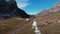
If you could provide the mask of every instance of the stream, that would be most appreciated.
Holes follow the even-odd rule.
[[[34,30],[35,34],[41,34],[41,33],[37,25],[37,21],[35,19],[32,24],[32,27],[35,31]]]

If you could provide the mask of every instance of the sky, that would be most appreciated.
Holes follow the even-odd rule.
[[[27,14],[34,15],[38,13],[47,8],[51,8],[52,7],[58,2],[60,2],[60,0],[16,0],[18,8],[19,8],[25,11]]]

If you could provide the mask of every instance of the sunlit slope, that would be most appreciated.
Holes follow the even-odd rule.
[[[60,34],[60,11],[57,12],[43,17],[37,17],[36,19],[38,23],[38,27],[40,28],[42,34]]]

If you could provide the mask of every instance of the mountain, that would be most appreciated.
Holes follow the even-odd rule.
[[[17,4],[15,0],[0,0],[0,19],[8,18],[13,17],[18,17],[25,18],[29,18],[31,16],[29,15],[23,10],[17,7]]]
[[[16,1],[14,0],[0,0],[0,19],[4,19],[6,20],[0,20],[0,34],[35,34],[34,31],[34,29],[32,29],[32,24],[33,20],[34,16],[33,18],[34,15],[29,15],[23,10],[17,7]],[[9,19],[5,19],[7,18],[9,18]],[[18,17],[18,18],[17,19],[17,17]],[[30,19],[30,17],[31,17],[31,18]],[[26,18],[27,18],[27,19],[26,20]]]
[[[38,26],[41,31],[41,34],[60,34],[60,2],[59,2],[55,4],[52,8],[46,9],[41,12],[37,14],[36,19],[37,23],[38,21]]]
[[[36,15],[37,16],[46,16],[57,12],[60,11],[60,2],[59,2],[54,5],[56,6],[53,6],[53,7],[49,9],[45,9],[41,11],[41,12]]]

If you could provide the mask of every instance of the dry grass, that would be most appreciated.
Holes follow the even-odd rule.
[[[60,21],[60,10],[59,12],[49,15],[42,17],[37,17],[36,19],[38,23],[38,27],[40,28],[42,34],[60,34],[60,22],[57,22],[59,20]],[[44,23],[49,23],[46,25],[44,25]],[[55,22],[57,23],[54,23]]]
[[[17,29],[24,26],[26,24],[30,22],[25,20],[26,19],[20,18],[19,19],[13,18],[9,18],[11,19],[1,20],[0,21],[0,34],[9,34],[13,32]],[[32,25],[27,25],[26,29],[25,27],[21,32],[17,32],[20,33],[24,34],[29,32],[30,33],[33,32],[33,30],[31,26]],[[30,31],[31,31],[31,32],[30,32]]]
[[[27,24],[29,25],[18,32],[15,34],[35,34],[33,29],[32,28],[32,23],[29,23],[31,24]]]
[[[31,23],[32,25],[32,21],[31,20],[33,19],[31,19],[28,21],[24,20],[26,19],[18,18],[20,19],[13,18],[9,18],[11,19],[1,20],[0,21],[0,34],[10,34],[16,30],[17,29],[24,26],[26,24],[30,22],[31,22],[30,24],[29,24],[21,30],[15,33],[16,34],[35,34],[33,28],[32,30],[32,26]],[[58,22],[58,19],[60,21],[60,12],[55,13],[50,15],[48,15],[44,17],[37,17],[36,19],[38,23],[38,27],[40,28],[42,34],[60,34],[60,22]],[[44,23],[49,23],[46,25],[44,25]],[[54,23],[55,22],[57,23]]]

